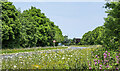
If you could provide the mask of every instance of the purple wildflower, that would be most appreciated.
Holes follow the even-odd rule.
[[[91,69],[91,67],[88,68]]]
[[[98,55],[94,56],[97,58]]]
[[[116,56],[117,59],[119,56]]]
[[[116,61],[117,64],[119,64],[119,61]]]
[[[102,61],[103,63],[103,60]]]
[[[108,62],[108,60],[105,61]]]
[[[106,62],[108,62],[108,60],[103,60]]]
[[[95,66],[97,63],[98,62],[95,62]]]
[[[107,51],[106,52],[107,54]]]
[[[99,69],[102,69],[100,66]]]
[[[100,63],[100,60],[98,60],[98,63]]]
[[[119,55],[120,57],[120,52]]]
[[[102,67],[102,65],[99,66]]]
[[[90,67],[90,64],[89,65]]]
[[[97,58],[99,58],[98,56]]]
[[[106,56],[104,56],[104,59],[108,57]]]
[[[95,58],[94,61],[95,62],[96,62]]]
[[[105,53],[102,55],[107,56],[107,54]]]
[[[105,67],[108,68],[110,66],[108,65]]]

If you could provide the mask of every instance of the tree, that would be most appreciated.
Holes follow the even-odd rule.
[[[2,5],[2,44],[3,48],[7,48],[7,47],[11,48],[16,47],[20,47],[20,39],[18,39],[22,36],[21,35],[20,31],[22,27],[21,28],[21,24],[19,18],[17,17],[18,15],[18,11],[16,11],[16,9],[14,5],[13,6],[11,2],[3,2],[1,3]]]
[[[96,28],[92,31],[89,31],[83,35],[81,43],[85,45],[103,45],[104,42],[103,42],[105,35],[105,28],[102,26],[100,26]]]
[[[64,41],[61,43],[67,46],[71,44],[72,40],[68,38],[69,37],[65,35],[64,37]]]
[[[36,9],[35,7],[32,7],[28,10],[26,10],[21,13],[20,9],[17,10],[13,4],[12,6],[12,2],[2,2],[2,10],[3,8],[2,13],[2,42],[3,48],[13,48],[24,47],[22,48],[30,47],[34,47],[38,46],[36,47],[43,46],[49,46],[53,44],[53,40],[57,40],[57,44],[58,43],[63,41],[63,37],[62,32],[59,28],[58,26],[54,25],[54,22],[50,21],[49,18],[47,18],[43,12],[42,14],[40,9]]]
[[[120,46],[120,1],[118,2],[109,2],[111,3],[107,2],[105,5],[106,10],[107,9],[106,13],[108,13],[107,18],[105,18],[105,22],[104,25],[106,29],[106,38],[105,42],[109,42],[104,44],[106,44],[106,45],[112,49],[114,46],[115,49],[119,47],[117,46]]]

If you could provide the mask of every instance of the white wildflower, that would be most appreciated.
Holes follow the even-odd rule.
[[[65,59],[63,56],[62,59]]]
[[[14,65],[14,69],[15,68],[18,66]]]
[[[21,59],[23,57],[18,57]]]

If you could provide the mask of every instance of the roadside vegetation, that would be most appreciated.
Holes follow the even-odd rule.
[[[65,50],[59,51],[53,52],[55,51],[50,51],[49,53],[37,52],[30,54],[26,54],[12,57],[6,58],[8,59],[4,58],[2,60],[2,69],[27,69],[25,68],[30,69],[118,69],[116,70],[120,69],[120,63],[119,65],[120,59],[120,53],[111,51],[104,51],[103,47],[95,48],[96,47],[92,48],[88,48],[75,50],[70,49],[72,50]]]
[[[63,47],[57,46],[59,47],[46,47],[42,48],[44,47],[31,48],[25,48],[13,49],[3,49],[1,50],[1,54],[9,54],[14,53],[27,52],[34,52],[43,50],[47,50],[60,49],[65,49],[69,47]]]
[[[21,13],[20,10],[17,10],[14,5],[13,6],[11,2],[2,2],[2,45],[3,51],[2,49],[2,54],[7,53],[16,53],[16,55],[20,52],[27,52],[34,51],[34,53],[27,54],[10,57],[6,58],[2,58],[2,69],[113,69],[120,70],[120,21],[120,2],[107,2],[104,7],[106,10],[107,16],[108,17],[104,18],[105,22],[103,26],[99,26],[92,31],[89,31],[84,34],[79,43],[76,43],[74,39],[68,39],[68,36],[63,36],[61,31],[58,26],[54,25],[54,22],[52,22],[46,17],[44,13],[41,13],[41,10],[34,7],[32,7],[28,10],[26,10]],[[63,49],[68,47],[45,48],[41,46],[53,46],[53,40],[56,40],[56,46],[58,42],[68,46],[70,45],[74,47],[89,47],[87,48],[79,49],[75,50],[71,49],[69,50],[55,51],[49,51],[51,49]],[[36,52],[41,50],[47,50],[50,52],[49,53],[41,52]],[[33,47],[40,47],[42,48],[31,48]],[[92,46],[92,45],[96,45],[97,46]],[[20,48],[21,49],[16,49],[16,48]]]

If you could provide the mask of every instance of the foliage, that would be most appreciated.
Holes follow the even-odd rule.
[[[68,36],[65,35],[64,37],[64,41],[61,43],[67,46],[71,44],[72,43],[72,39],[69,39]]]
[[[50,21],[49,18],[47,18],[43,12],[42,14],[40,9],[36,9],[35,7],[32,7],[28,10],[26,10],[21,13],[21,11],[19,9],[17,10],[14,5],[13,6],[11,2],[2,2],[2,42],[3,48],[15,48],[24,47],[22,48],[28,47],[49,46],[53,45],[53,40],[55,40],[58,42],[56,43],[62,42],[64,38],[62,34],[62,32],[59,28],[58,26],[54,25],[54,22]]]
[[[106,45],[105,46],[110,48],[108,49],[117,49],[118,47],[119,45],[120,47],[120,1],[118,2],[114,2],[106,3],[105,6],[106,10],[107,9],[106,13],[108,13],[107,18],[105,18],[105,23],[104,24],[106,31],[105,43],[106,41],[108,42],[104,44]]]
[[[5,47],[11,47],[9,48],[19,47],[20,45],[20,39],[19,38],[21,37],[21,33],[20,33],[22,26],[21,28],[21,24],[19,18],[17,16],[19,15],[18,11],[16,11],[14,4],[13,6],[11,2],[3,2],[1,3],[2,5],[2,46]]]
[[[84,34],[82,37],[81,43],[85,45],[102,45],[103,44],[104,34],[105,31],[103,26],[100,26],[98,27],[92,31],[90,31]]]

